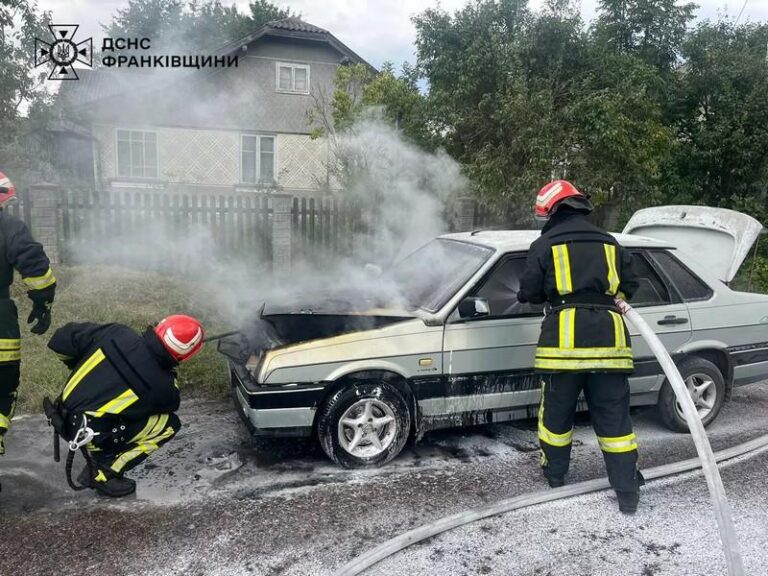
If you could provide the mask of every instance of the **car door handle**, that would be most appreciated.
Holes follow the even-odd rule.
[[[686,324],[689,322],[688,318],[679,317],[673,316],[665,316],[662,320],[658,320],[657,324],[662,325]]]

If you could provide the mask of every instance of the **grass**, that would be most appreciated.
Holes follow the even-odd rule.
[[[109,267],[70,267],[56,266],[54,269],[58,282],[51,329],[41,337],[30,333],[26,320],[31,309],[23,284],[18,278],[12,289],[12,296],[17,303],[22,334],[22,381],[19,391],[18,412],[40,412],[43,396],[55,396],[60,392],[69,371],[46,346],[54,330],[69,322],[84,321],[100,323],[119,322],[141,331],[169,314],[186,313],[202,320],[208,335],[234,328],[225,321],[224,314],[214,305],[209,293],[187,279],[153,273]],[[228,385],[226,366],[222,356],[216,352],[216,343],[210,343],[194,358],[179,367],[179,384],[184,398],[193,395],[212,397],[222,397],[227,393]]]

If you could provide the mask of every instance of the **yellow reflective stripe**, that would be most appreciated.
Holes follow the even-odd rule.
[[[21,361],[21,350],[13,350],[11,351],[0,351],[0,362],[6,362]]]
[[[549,347],[539,347],[536,351],[537,356],[545,357],[566,358],[619,358],[632,357],[632,350],[626,347],[622,348],[609,347],[589,348],[580,348],[568,349]]]
[[[15,351],[21,348],[21,339],[0,339],[0,351],[7,350]]]
[[[95,476],[94,480],[98,482],[107,482],[107,478],[103,471],[99,470],[98,474]]]
[[[145,438],[154,427],[157,423],[159,416],[155,416],[153,415],[148,418],[147,422],[142,430],[133,437],[129,442],[133,443]]]
[[[541,358],[537,357],[535,360],[535,368],[540,369],[565,370],[588,370],[611,369],[632,370],[634,366],[632,358],[600,359],[571,359]]]
[[[609,311],[612,317],[614,323],[615,339],[615,346],[618,348],[626,348],[626,337],[623,320],[620,314],[612,311]]]
[[[617,294],[619,286],[619,278],[616,267],[616,246],[609,244],[604,244],[604,248],[608,272],[608,278],[609,288],[606,292],[606,294],[613,295]]]
[[[128,389],[121,394],[108,402],[96,410],[97,417],[101,417],[105,414],[119,414],[132,404],[138,400],[137,395],[130,389]]]
[[[165,428],[168,422],[169,418],[168,414],[159,415],[158,420],[156,424],[148,434],[144,440],[149,440],[153,439],[159,435]]]
[[[0,428],[2,428],[9,429],[11,424],[11,420],[3,414],[0,413]]]
[[[163,433],[152,440],[140,442],[137,446],[119,455],[110,467],[113,471],[117,473],[121,472],[128,463],[143,454],[149,455],[159,448],[159,443],[173,436],[176,433],[172,427],[168,427]]]
[[[542,441],[552,446],[559,447],[567,446],[572,443],[573,429],[563,434],[557,434],[552,432],[545,427],[541,420],[538,427],[538,438]]]
[[[41,276],[33,277],[27,277],[23,279],[30,290],[40,290],[48,287],[52,285],[56,282],[52,269],[48,268],[47,272]]]
[[[568,294],[572,292],[572,283],[568,248],[566,244],[552,246],[552,250],[555,272],[556,285],[558,293],[562,295]]]
[[[105,359],[105,355],[101,349],[97,349],[88,360],[86,360],[70,379],[67,383],[62,394],[62,399],[66,400],[67,398],[84,377],[94,369],[100,363]]]
[[[612,453],[622,453],[637,450],[638,446],[635,433],[631,433],[631,434],[619,437],[602,437],[598,436],[598,441],[602,451]]]
[[[569,309],[565,309],[559,312],[559,344],[561,348],[573,349],[575,346],[575,322],[576,310],[571,308]]]

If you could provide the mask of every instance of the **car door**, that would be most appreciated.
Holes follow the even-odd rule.
[[[688,309],[677,291],[660,272],[657,264],[645,250],[632,250],[633,258],[633,267],[640,283],[639,287],[629,302],[642,316],[655,332],[667,349],[672,355],[691,339],[691,321]],[[630,380],[634,403],[643,403],[642,395],[648,394],[647,401],[655,401],[655,393],[663,380],[661,368],[644,339],[634,327],[630,326],[630,331],[635,362],[635,371]]]
[[[446,392],[441,410],[447,415],[452,415],[457,419],[456,423],[479,423],[531,416],[530,406],[538,403],[539,383],[533,372],[534,356],[543,314],[543,307],[518,303],[516,297],[520,278],[525,266],[525,253],[504,255],[468,295],[487,299],[490,310],[489,315],[479,318],[461,319],[456,309],[449,317],[444,329],[443,358]]]

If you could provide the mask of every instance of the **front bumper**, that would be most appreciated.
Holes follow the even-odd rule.
[[[289,437],[311,436],[317,407],[324,395],[325,388],[322,384],[308,383],[300,383],[285,385],[259,385],[253,382],[245,367],[230,363],[231,382],[233,394],[238,411],[250,431],[256,436]]]

